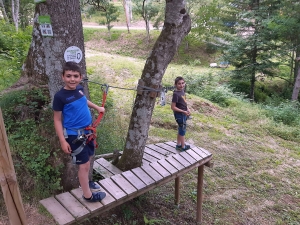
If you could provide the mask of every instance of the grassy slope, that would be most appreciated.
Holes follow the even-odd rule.
[[[300,212],[299,161],[300,150],[298,146],[299,140],[291,141],[286,140],[291,132],[299,132],[298,129],[275,124],[264,116],[264,112],[257,106],[245,102],[237,101],[228,108],[222,108],[208,101],[195,96],[189,96],[188,101],[193,113],[193,119],[189,121],[187,136],[189,142],[205,148],[213,153],[215,165],[213,169],[206,169],[205,174],[203,216],[203,224],[300,224]],[[119,207],[108,213],[101,220],[100,224],[139,224],[144,216],[149,219],[159,219],[158,224],[195,224],[197,170],[184,176],[182,180],[182,191],[180,209],[173,206],[173,184],[171,183],[152,191],[135,201]],[[88,57],[88,68],[92,68],[98,74],[109,84],[129,88],[134,86],[140,76],[144,64],[144,60],[111,55],[110,56],[99,53],[99,56]],[[175,140],[176,136],[176,128],[170,107],[171,92],[167,92],[167,106],[156,105],[153,116],[148,143],[152,143]],[[172,85],[174,78],[187,70],[196,70],[203,71],[209,69],[202,67],[193,67],[171,64],[167,70],[163,80],[163,85]],[[116,110],[122,105],[125,116],[130,111],[132,95],[123,90],[112,89]],[[103,50],[94,46],[95,42],[91,41],[87,45],[93,44],[94,50]],[[127,106],[123,107],[123,102],[128,102]],[[105,49],[105,45],[103,41],[101,46]],[[97,79],[97,75],[92,78]]]
[[[280,124],[276,125],[264,116],[264,112],[257,106],[238,101],[229,108],[222,108],[204,99],[190,95],[187,100],[192,110],[193,119],[189,121],[187,134],[186,138],[189,142],[206,149],[213,153],[214,168],[205,170],[204,187],[203,224],[249,224],[253,225],[290,224],[300,224],[300,196],[299,173],[300,157],[299,140],[287,141],[290,132],[298,132],[297,128],[287,127]],[[181,200],[179,208],[174,205],[174,186],[172,182],[149,192],[98,217],[84,223],[84,225],[97,224],[144,224],[146,219],[148,224],[195,224],[197,170],[184,175],[181,181]],[[90,73],[90,79],[118,87],[134,88],[141,74],[147,53],[151,49],[151,45],[145,46],[139,40],[140,45],[132,46],[127,35],[123,34],[120,40],[113,42],[107,42],[99,37],[86,43],[87,68]],[[115,115],[113,124],[107,124],[106,133],[114,133],[118,139],[124,140],[134,97],[134,91],[110,88],[109,95],[112,106],[106,116]],[[170,107],[171,92],[167,92],[167,106],[157,105],[154,110],[149,134],[148,143],[154,143],[175,140],[176,136],[176,127]],[[199,70],[199,72],[210,69],[203,67],[191,67],[187,65],[171,64],[167,70],[163,80],[163,85],[172,85],[175,77],[182,74],[187,70]],[[30,224],[52,224],[36,211],[36,207],[25,205],[27,215],[31,214]],[[94,101],[98,101],[97,93],[98,89],[90,85],[90,90],[93,94]],[[122,144],[122,141],[115,146],[115,140],[110,140],[111,151]],[[0,215],[0,223],[6,224],[5,215]],[[100,146],[100,153],[106,151]],[[100,128],[105,126],[105,118]],[[109,54],[109,52],[124,55]],[[132,56],[141,56],[136,59]]]

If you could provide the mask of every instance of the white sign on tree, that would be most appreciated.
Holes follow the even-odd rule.
[[[82,56],[83,56],[81,49],[76,46],[71,46],[67,48],[64,53],[64,58],[66,62],[71,61],[78,63],[82,60]]]

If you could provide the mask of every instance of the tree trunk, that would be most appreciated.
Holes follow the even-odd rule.
[[[13,21],[16,29],[17,32],[18,30],[19,14],[19,0],[11,0],[11,8]]]
[[[145,147],[148,136],[148,132],[151,120],[153,109],[156,101],[155,96],[158,92],[151,92],[148,88],[156,89],[158,91],[161,84],[162,78],[168,65],[173,58],[182,40],[188,33],[191,27],[191,20],[185,9],[185,0],[170,1],[166,0],[166,13],[164,27],[154,46],[150,56],[148,57],[139,83],[138,90],[142,90],[136,97],[134,106],[131,117],[126,142],[123,154],[117,165],[123,171],[141,166]]]
[[[9,22],[9,20],[6,13],[5,7],[3,1],[4,0],[0,0],[1,14],[2,12],[3,17],[6,22]]]
[[[130,18],[129,11],[129,7],[128,3],[129,4],[127,0],[123,0],[122,2],[123,4],[126,21],[126,24],[128,33],[130,33],[130,28],[129,30],[130,24]]]
[[[82,67],[83,76],[86,77],[86,64],[84,54],[85,53],[84,46],[83,32],[80,9],[80,4],[78,0],[47,0],[47,2],[36,4],[33,27],[32,40],[27,57],[24,64],[20,80],[13,87],[22,87],[26,86],[31,87],[39,87],[48,85],[51,98],[52,100],[55,93],[63,87],[63,83],[61,77],[63,66],[65,62],[64,53],[67,48],[71,46],[77,46],[82,52],[82,59],[78,64]],[[77,171],[76,167],[70,164],[70,157],[61,151],[59,151],[59,157],[65,165],[62,176],[63,187],[67,190],[78,186]],[[50,16],[53,33],[53,37],[42,36],[38,21],[39,16],[49,15]],[[85,86],[87,97],[89,97],[87,86]]]
[[[292,96],[292,100],[296,101],[297,99],[298,101],[298,97],[300,88],[300,66],[298,66],[298,72],[297,77],[296,77],[293,91]],[[296,58],[297,63],[295,63],[299,65],[300,58],[299,56],[298,58]]]

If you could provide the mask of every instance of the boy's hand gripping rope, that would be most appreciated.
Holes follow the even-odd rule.
[[[88,143],[93,140],[94,142],[95,148],[99,147],[98,146],[97,141],[96,143],[97,133],[96,129],[99,124],[101,121],[104,115],[104,112],[100,112],[97,118],[92,125],[85,128],[85,130],[88,130],[92,132],[86,136],[88,136],[86,143]],[[107,96],[109,86],[106,84],[101,85],[102,89],[104,85],[105,89],[103,89],[102,106],[103,108],[105,105],[105,104]]]

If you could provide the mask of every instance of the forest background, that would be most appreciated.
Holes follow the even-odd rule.
[[[204,224],[300,224],[299,176],[300,172],[299,125],[300,121],[297,89],[297,79],[299,68],[300,45],[299,36],[300,6],[298,1],[257,1],[187,1],[193,24],[192,30],[184,41],[166,72],[162,83],[165,88],[172,87],[174,78],[181,75],[186,78],[187,84],[188,102],[192,109],[193,119],[189,121],[187,138],[189,142],[205,148],[214,154],[215,167],[205,172],[205,196],[203,210]],[[15,1],[1,0],[0,53],[1,66],[0,71],[0,88],[1,93],[0,105],[2,109],[21,192],[30,224],[52,224],[51,220],[38,204],[39,200],[61,190],[59,174],[63,167],[53,167],[54,156],[49,157],[51,152],[59,151],[53,128],[49,96],[41,89],[14,91],[7,91],[19,78],[31,39],[31,20],[34,10],[32,1]],[[98,132],[100,147],[97,154],[103,154],[123,147],[135,92],[121,90],[120,88],[131,88],[135,86],[147,57],[162,27],[163,17],[163,1],[147,1],[147,7],[143,12],[138,2],[132,1],[132,18],[126,20],[123,2],[105,2],[106,14],[92,6],[84,5],[82,0],[82,17],[84,24],[105,25],[102,29],[84,28],[88,75],[90,80],[118,87],[109,92],[107,112]],[[169,184],[148,193],[138,199],[122,205],[100,217],[86,222],[88,224],[193,224],[196,198],[196,172],[184,176],[182,186],[183,192],[179,209],[173,205],[173,185]],[[171,94],[168,90],[165,105],[159,101],[154,111],[147,143],[153,143],[176,140],[176,127],[169,107]],[[102,102],[99,85],[90,83],[89,87],[91,99],[96,102]],[[0,198],[0,223],[7,224],[5,204]],[[119,26],[127,27],[130,20],[129,31],[113,29]],[[145,30],[132,29],[136,23]],[[210,63],[217,63],[218,68],[209,68]],[[17,4],[20,10],[16,13]],[[143,18],[145,11],[148,16]]]

